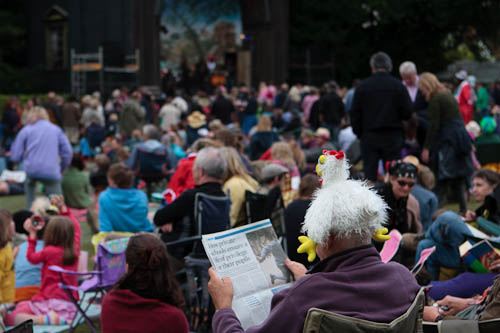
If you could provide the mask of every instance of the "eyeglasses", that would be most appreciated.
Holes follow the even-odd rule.
[[[397,180],[397,183],[402,187],[406,186],[406,185],[410,188],[411,188],[416,184],[413,182],[409,182],[402,180]]]

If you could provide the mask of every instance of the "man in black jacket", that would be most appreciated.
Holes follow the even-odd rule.
[[[378,52],[371,57],[370,64],[372,71],[372,76],[364,80],[356,89],[352,108],[350,113],[353,131],[361,141],[361,147],[365,177],[374,183],[377,179],[378,162],[381,158],[384,162],[399,159],[404,140],[402,121],[411,118],[412,110],[407,89],[400,81],[390,75],[392,68],[391,58],[385,52]]]
[[[320,108],[319,112],[322,119],[322,126],[323,126],[329,129],[332,141],[337,142],[338,135],[340,128],[340,123],[345,114],[345,109],[344,104],[341,98],[336,94],[337,88],[337,84],[334,82],[330,82],[325,84],[326,94],[320,98]]]
[[[194,163],[193,170],[193,177],[196,185],[195,188],[187,190],[171,203],[157,211],[154,217],[154,223],[163,231],[162,240],[169,242],[194,235],[194,221],[195,195],[199,192],[214,196],[225,196],[221,184],[222,178],[227,168],[227,164],[223,155],[217,148],[208,147],[201,150],[198,154]]]
[[[221,88],[218,88],[216,94],[216,99],[213,103],[211,113],[214,118],[220,119],[222,123],[226,125],[232,122],[231,116],[234,111],[234,106],[231,100],[225,97],[223,92]]]

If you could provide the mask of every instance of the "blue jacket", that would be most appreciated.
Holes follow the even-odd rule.
[[[153,227],[147,217],[148,209],[148,201],[145,193],[134,188],[124,189],[109,187],[99,195],[99,214],[100,232],[118,231],[135,233],[141,231],[153,231]]]
[[[421,220],[423,228],[422,232],[426,232],[432,222],[432,215],[437,211],[438,207],[438,200],[436,195],[432,192],[424,188],[417,183],[413,189],[412,188],[411,194],[416,198],[419,203],[420,213]]]
[[[33,124],[26,125],[18,134],[11,147],[11,160],[16,163],[24,160],[24,170],[29,177],[36,178],[53,179],[60,180],[62,172],[70,165],[72,158],[72,148],[70,143],[63,131],[58,127],[45,120],[39,120]]]

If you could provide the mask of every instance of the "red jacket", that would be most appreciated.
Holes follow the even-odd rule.
[[[170,180],[167,188],[174,191],[177,198],[186,190],[194,188],[195,184],[192,173],[194,162],[196,158],[196,154],[190,154],[188,157],[180,160],[177,166],[177,169]]]
[[[144,298],[129,290],[113,290],[105,295],[102,303],[101,320],[101,328],[103,333],[116,332],[124,333],[129,332],[164,332],[181,333],[188,332],[188,322],[183,312],[178,308],[169,304],[153,299]]]
[[[45,246],[40,252],[35,252],[37,239],[28,238],[28,243],[27,258],[30,263],[34,265],[43,263],[41,271],[41,281],[40,290],[36,295],[32,297],[32,301],[39,301],[51,299],[55,299],[70,300],[66,294],[58,285],[61,281],[59,273],[49,270],[49,266],[56,265],[61,267],[66,270],[77,271],[78,266],[78,258],[80,254],[80,243],[81,231],[79,222],[74,218],[68,210],[60,215],[70,218],[74,226],[74,246],[77,257],[77,260],[71,265],[64,266],[62,263],[63,253],[63,248],[60,246]],[[64,277],[65,283],[78,287],[78,282],[77,277],[68,275]],[[73,291],[73,297],[78,300],[78,292]]]

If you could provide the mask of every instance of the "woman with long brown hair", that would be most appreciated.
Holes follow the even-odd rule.
[[[165,245],[156,235],[144,233],[130,238],[125,254],[127,267],[127,272],[122,278],[104,298],[102,303],[101,322],[102,332],[141,332],[145,331],[154,332],[188,332],[188,324],[185,316],[180,307],[184,306],[184,299],[180,288],[174,277],[169,256]]]
[[[430,127],[427,133],[421,156],[421,160],[425,163],[429,163],[437,177],[437,186],[436,190],[441,207],[446,203],[446,195],[449,188],[457,194],[461,212],[465,213],[467,208],[466,191],[466,179],[472,172],[471,150],[472,146],[470,138],[465,129],[457,102],[449,90],[431,73],[422,73],[419,78],[419,88],[429,103],[428,110],[428,115],[430,122]]]

